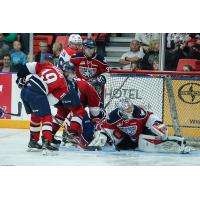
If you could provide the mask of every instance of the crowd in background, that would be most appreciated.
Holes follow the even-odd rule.
[[[133,39],[130,44],[130,50],[122,55],[119,61],[123,69],[138,69],[159,70],[159,59],[160,37],[161,35],[157,33],[136,33]],[[29,33],[0,33],[0,72],[17,72],[20,66],[30,61],[29,48]],[[200,34],[196,33],[167,33],[166,36],[165,66],[165,70],[176,70],[179,59],[187,58],[200,60]],[[55,65],[57,65],[60,53],[63,47],[62,44],[54,42],[50,45],[45,42],[40,42],[39,47],[40,51],[34,56],[34,61],[41,62],[39,63],[51,62]],[[187,70],[192,70],[190,64],[187,68]],[[106,53],[102,51],[98,51],[104,54]],[[107,41],[105,41],[104,48]],[[102,48],[102,42],[101,45]]]
[[[154,33],[136,33],[135,38],[131,41],[130,46],[130,51],[123,54],[119,61],[122,66],[122,69],[136,69],[159,70],[159,56],[160,38],[160,34]],[[200,34],[196,33],[197,34],[185,33],[167,33],[166,36],[165,62],[165,66],[164,70],[174,71],[176,70],[179,59],[195,59],[200,60]],[[186,68],[192,70],[190,65]]]

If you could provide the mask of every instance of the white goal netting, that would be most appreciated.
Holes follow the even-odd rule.
[[[104,105],[106,105],[106,109],[107,113],[111,111],[115,107],[115,103],[120,97],[126,96],[132,99],[133,103],[143,107],[147,110],[152,111],[160,117],[165,123],[168,127],[169,131],[169,134],[181,135],[185,137],[189,140],[200,140],[200,76],[198,75],[186,76],[175,72],[168,75],[166,71],[164,74],[157,72],[157,74],[141,74],[137,75],[120,72],[118,73],[111,73],[106,75],[107,82],[105,89]]]

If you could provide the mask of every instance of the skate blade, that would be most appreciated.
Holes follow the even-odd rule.
[[[26,151],[29,152],[41,152],[42,150],[43,149],[31,148],[27,148]]]
[[[57,148],[61,147],[60,146],[60,144],[57,144],[51,143],[51,145]]]
[[[52,151],[47,149],[43,149],[42,151],[42,155],[47,156],[54,156],[58,155],[58,151]]]
[[[98,146],[88,146],[83,150],[88,151],[101,151],[102,149],[102,147]]]

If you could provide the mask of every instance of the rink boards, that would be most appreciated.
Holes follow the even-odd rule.
[[[170,134],[174,134],[173,132],[171,116],[168,100],[168,95],[165,89],[164,80],[161,78],[147,77],[140,77],[130,76],[127,80],[127,78],[127,76],[106,76],[107,80],[105,95],[105,104],[107,104],[114,94],[114,97],[107,108],[107,112],[113,109],[115,104],[116,100],[123,96],[127,96],[132,99],[135,104],[142,106],[147,110],[152,111],[162,119],[168,125]],[[7,112],[17,113],[17,105],[20,100],[20,90],[16,84],[16,73],[10,73],[8,74],[0,74],[0,106]],[[185,127],[183,128],[184,136],[200,137],[199,125],[200,127],[199,113],[200,103],[190,104],[184,102],[179,98],[180,94],[179,96],[175,96],[175,100],[178,106],[178,110],[188,111],[185,113],[181,113],[181,117],[178,118],[185,121],[183,123]],[[25,112],[24,107],[22,107],[22,113],[20,117],[6,115],[4,118],[0,120],[0,127],[9,128],[29,128],[29,116]],[[180,86],[178,86],[179,81],[175,80],[172,85],[176,87],[174,92],[178,94],[178,90],[185,85],[183,93],[185,94],[189,88],[187,88],[188,80],[183,80]],[[198,84],[194,87],[195,100],[198,101],[199,97],[200,89],[198,88]],[[190,96],[184,95],[185,100],[188,101],[190,100]],[[120,87],[126,78],[126,82],[121,89]],[[192,81],[194,84],[195,80],[189,80]],[[52,112],[55,113],[55,108]]]

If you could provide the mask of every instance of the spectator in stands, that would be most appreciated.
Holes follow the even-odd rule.
[[[191,38],[189,35],[190,34],[182,33],[169,33],[166,38],[167,40],[165,56],[165,69],[175,71],[179,60],[180,59],[188,57],[188,53],[189,49],[188,43]]]
[[[141,65],[142,69],[151,70],[153,69],[153,64],[155,60],[158,61],[159,59],[159,51],[160,43],[158,39],[154,39],[156,40],[152,40],[149,45],[149,50],[145,55],[143,58]]]
[[[21,41],[22,51],[27,55],[29,52],[29,42],[30,34],[28,33],[20,33],[18,34],[19,38],[20,43]]]
[[[41,42],[39,43],[40,47],[40,51],[35,57],[35,61],[40,63],[44,63],[46,53],[48,53],[48,44],[45,42]]]
[[[62,50],[63,49],[62,44],[58,43],[54,43],[53,46],[52,50],[53,52],[53,62],[54,66],[58,66],[59,58],[60,54]]]
[[[152,70],[158,71],[160,69],[159,64],[159,59],[154,59],[153,62]]]
[[[21,43],[18,41],[14,41],[13,44],[13,48],[10,53],[11,57],[12,69],[12,71],[18,71],[21,66],[26,64],[26,56],[21,50]]]
[[[8,45],[3,42],[3,33],[0,33],[0,67],[3,63],[3,57],[4,55],[9,53],[9,49],[10,49]]]
[[[151,41],[154,40],[159,40],[160,38],[160,33],[136,33],[135,36],[135,40],[138,40],[140,43],[145,53],[149,52],[150,51],[150,47],[149,46]]]
[[[188,52],[188,56],[186,58],[192,59],[196,59],[200,60],[200,36],[198,35],[197,34],[193,41],[191,38],[191,41],[188,42],[188,48],[189,46],[188,50],[189,48]]]
[[[130,51],[127,52],[123,54],[119,61],[121,65],[122,64],[123,65],[123,69],[130,70],[130,69],[132,70],[140,68],[140,63],[143,58],[144,54],[143,50],[144,49],[140,48],[140,42],[137,40],[132,40],[130,44]]]
[[[166,47],[167,49],[171,49],[171,50],[181,46],[182,45],[188,40],[186,39],[190,36],[186,33],[168,33],[166,37],[166,42],[167,40]]]
[[[10,72],[11,70],[11,56],[9,54],[5,54],[3,57],[3,64],[0,68],[0,72]]]
[[[17,33],[4,33],[3,36],[3,40],[11,49],[13,46],[13,42],[17,40],[18,40],[18,39],[17,35],[18,37]]]

